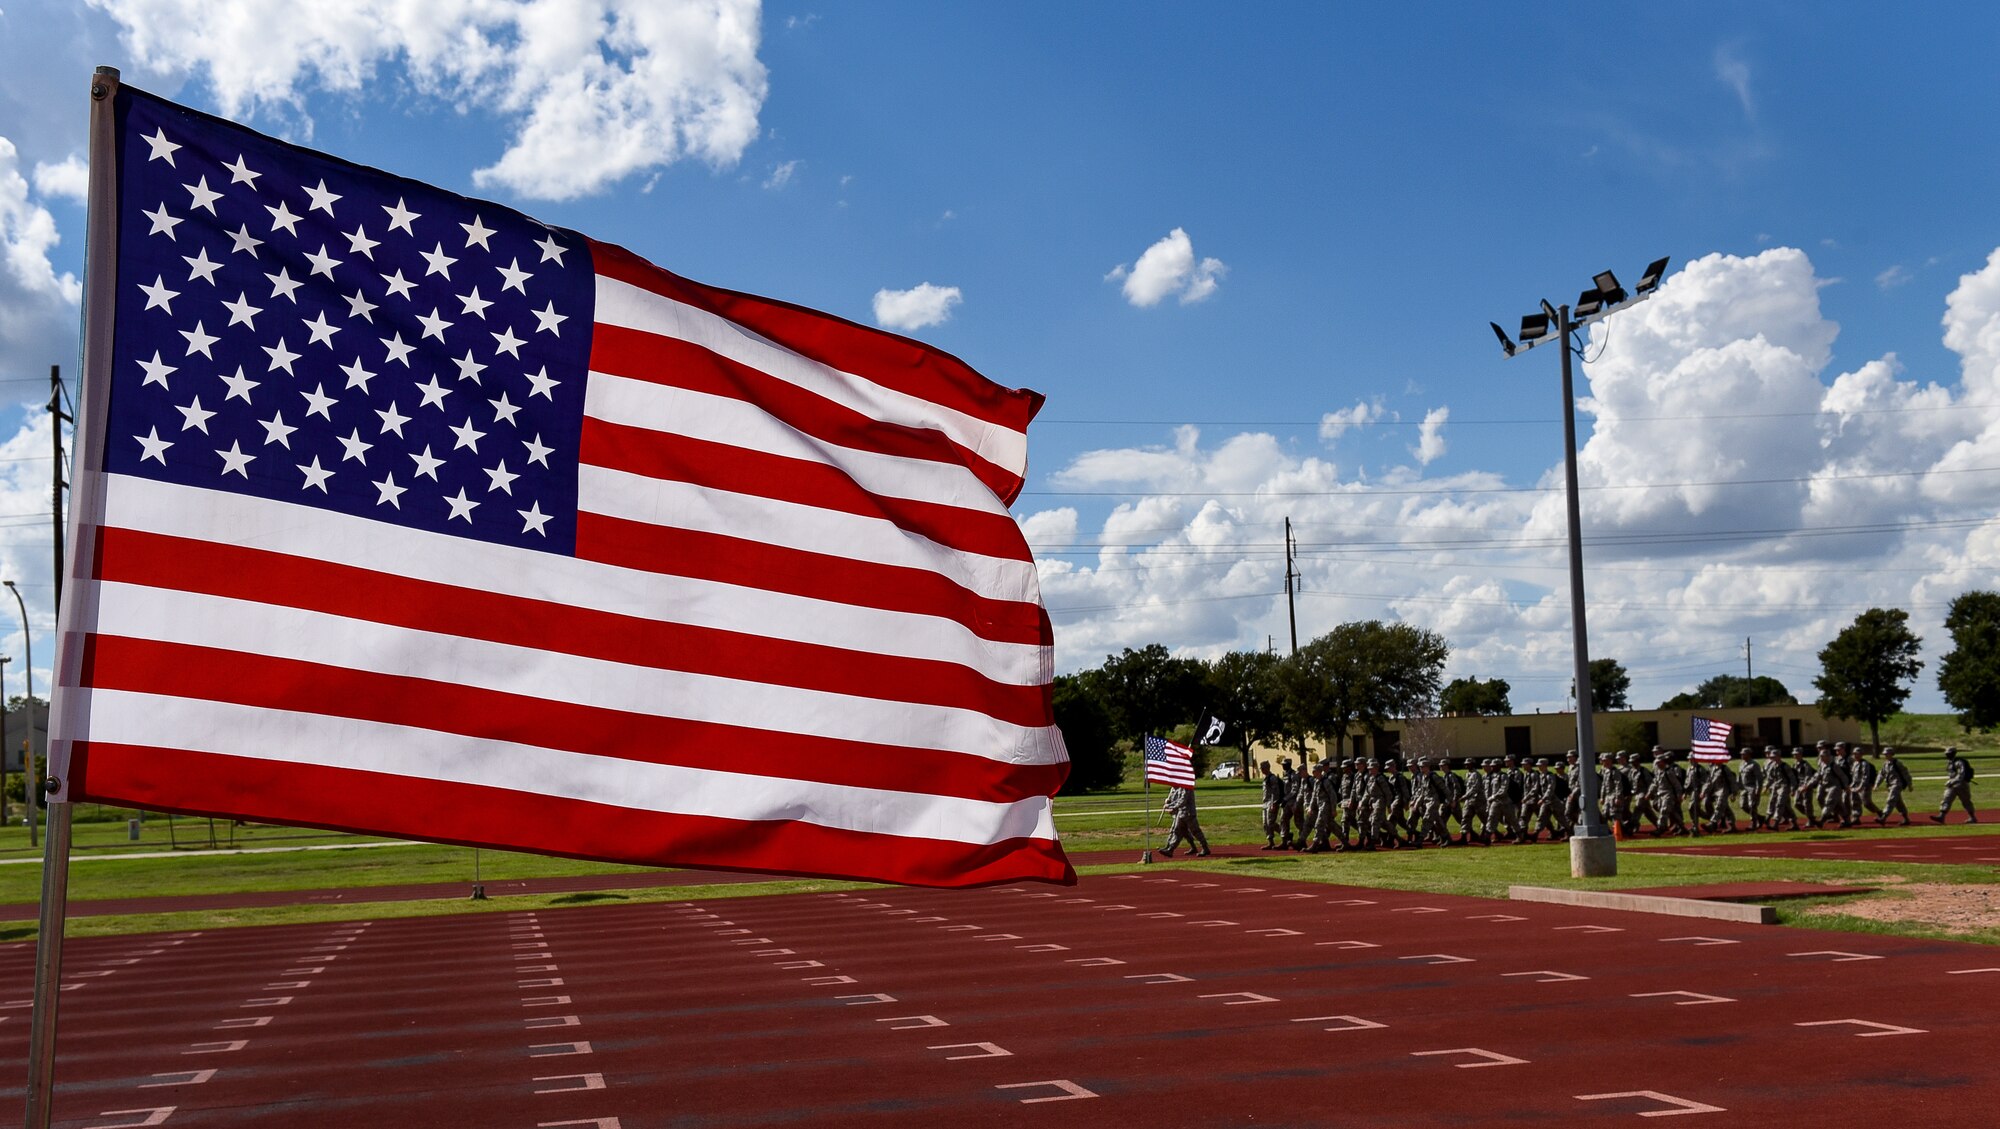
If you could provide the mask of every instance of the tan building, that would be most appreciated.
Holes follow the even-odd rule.
[[[1681,752],[1689,747],[1692,717],[1700,716],[1733,724],[1732,747],[1810,747],[1820,740],[1861,742],[1866,733],[1857,721],[1826,718],[1815,704],[1728,709],[1613,711],[1594,714],[1594,736],[1598,752],[1646,752],[1654,745]],[[1461,759],[1506,756],[1559,758],[1575,747],[1576,719],[1573,712],[1501,716],[1456,716],[1392,721],[1378,733],[1354,732],[1341,756],[1448,756]],[[1314,760],[1325,754],[1317,743],[1311,748]]]

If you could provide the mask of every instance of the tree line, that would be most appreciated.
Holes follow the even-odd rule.
[[[1234,651],[1209,661],[1176,656],[1159,643],[1108,656],[1099,667],[1054,679],[1054,714],[1069,749],[1072,767],[1066,793],[1111,787],[1123,779],[1124,755],[1148,734],[1167,735],[1192,726],[1203,712],[1223,719],[1229,726],[1227,741],[1247,763],[1249,748],[1260,745],[1304,750],[1310,739],[1332,748],[1354,731],[1375,732],[1394,720],[1429,715],[1510,715],[1510,684],[1499,678],[1442,680],[1450,648],[1441,634],[1408,624],[1371,620],[1340,625],[1282,658],[1270,652]],[[1901,608],[1865,610],[1817,654],[1823,671],[1813,680],[1826,715],[1867,723],[1872,743],[1879,744],[1879,724],[1900,710],[1921,670],[1920,643]],[[1968,732],[2000,726],[2000,593],[1970,590],[1952,601],[1944,624],[1955,646],[1940,662],[1938,686]],[[1718,675],[1661,703],[1660,709],[1681,710],[1798,704],[1790,690],[1776,678]],[[1629,709],[1630,673],[1614,658],[1591,661],[1591,705],[1596,712]]]

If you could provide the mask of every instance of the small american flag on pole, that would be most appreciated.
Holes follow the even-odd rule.
[[[1148,735],[1144,740],[1145,780],[1191,789],[1195,783],[1191,749],[1159,737]]]
[[[1027,426],[1041,402],[922,344],[799,307],[687,281],[622,250],[487,203],[283,143],[122,86],[92,149],[93,274],[69,567],[76,595],[62,606],[53,796],[658,865],[695,865],[944,885],[1073,877],[1050,818],[1068,761],[1051,713],[1052,638],[1031,555],[1007,507],[1024,484]]]
[[[1695,716],[1692,720],[1691,759],[1706,762],[1726,761],[1730,759],[1729,740],[1734,728],[1730,723]]]

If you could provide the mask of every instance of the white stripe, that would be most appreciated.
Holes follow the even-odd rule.
[[[834,466],[864,489],[878,495],[938,503],[990,514],[1006,514],[1007,510],[990,489],[962,465],[904,457],[839,446],[804,433],[745,401],[592,371],[585,395],[584,415],[607,422],[698,439],[734,447]]]
[[[925,570],[940,575],[981,596],[1003,601],[1039,602],[1038,575],[1033,561],[999,558],[947,548],[884,520],[643,476],[586,464],[579,468],[579,508],[584,512],[654,525],[700,531],[785,547],[799,548],[860,561]]]
[[[637,666],[388,625],[286,607],[120,583],[98,582],[101,633],[341,666],[386,675],[437,680],[540,700],[548,699],[651,716],[755,727],[764,730],[961,753],[1004,763],[1058,763],[1063,755],[1054,727],[1021,727],[970,710],[865,698]]]
[[[559,780],[564,797],[632,810],[752,821],[797,820],[845,831],[921,837],[984,845],[1022,836],[1055,839],[1048,799],[1040,796],[1004,804],[636,762],[502,743],[370,721],[268,710],[224,703],[98,689],[92,693],[90,740],[205,752],[262,761],[381,773],[522,792],[541,783]]]
[[[405,577],[595,610],[855,650],[959,663],[1009,685],[1037,685],[1047,681],[1048,647],[981,640],[956,621],[934,616],[893,612],[613,566],[427,532],[327,511],[311,513],[294,504],[110,474],[106,523],[111,526],[271,551],[377,571],[387,568]]]
[[[1025,434],[883,386],[804,357],[729,320],[601,274],[596,280],[595,321],[682,340],[881,421],[939,429],[955,441],[1018,477],[1025,474],[1027,447]]]

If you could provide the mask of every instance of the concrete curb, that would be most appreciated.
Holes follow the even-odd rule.
[[[1508,897],[1513,900],[1710,919],[1756,924],[1777,924],[1776,910],[1769,906],[1706,901],[1666,896],[1528,886],[1509,886]]]

